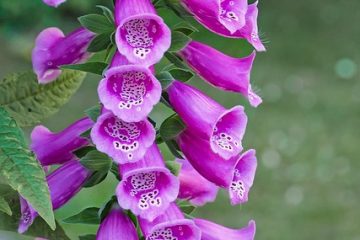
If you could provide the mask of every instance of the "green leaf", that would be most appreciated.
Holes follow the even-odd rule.
[[[189,81],[190,79],[194,77],[194,73],[191,73],[193,72],[187,70],[179,69],[175,68],[177,69],[172,69],[169,71],[173,78],[180,81],[185,82]]]
[[[86,62],[88,63],[78,64],[62,65],[61,68],[63,69],[67,69],[80,71],[85,72],[96,74],[102,76],[104,71],[108,66],[108,64],[103,62]]]
[[[195,32],[199,32],[199,30],[188,22],[186,21],[182,21],[184,22],[181,22],[175,25],[173,28],[174,31],[182,32],[184,34],[188,36]]]
[[[100,104],[96,104],[98,105],[95,105],[91,107],[90,108],[85,110],[85,114],[92,119],[93,122],[96,122],[97,120],[97,119],[101,113],[101,108],[102,108]]]
[[[87,146],[83,147],[74,151],[73,153],[79,158],[82,158],[83,157],[91,151],[97,150],[96,149],[96,147],[92,146]]]
[[[112,196],[111,198],[99,211],[100,214],[99,215],[102,222],[110,212],[114,204],[117,204],[117,198],[116,196]]]
[[[165,57],[178,68],[187,70],[188,68],[186,64],[175,54],[171,52],[167,51],[169,52],[165,52]]]
[[[113,173],[113,174],[116,178],[117,180],[121,181],[121,178],[119,173],[119,169],[118,165],[114,162],[113,161],[111,168],[110,167],[110,172]]]
[[[1,239],[8,240],[34,240],[34,238],[33,237],[25,236],[20,234],[14,233],[16,232],[4,231],[0,230],[0,235]]]
[[[181,168],[181,165],[175,161],[165,161],[166,167],[176,176],[178,176]]]
[[[185,125],[184,124],[178,115],[175,114],[164,120],[160,127],[160,134],[163,140],[164,139],[166,141],[171,140],[175,138],[185,129]]]
[[[178,16],[181,18],[191,17],[192,15],[186,11],[184,7],[179,3],[179,0],[164,0],[165,4]]]
[[[156,73],[156,77],[159,81],[161,83],[162,89],[166,89],[175,79],[173,77],[169,72],[165,71],[161,72],[157,74]]]
[[[8,76],[0,82],[0,106],[4,107],[17,122],[19,126],[31,126],[40,122],[58,111],[60,107],[67,103],[80,86],[86,74],[80,72],[65,70],[58,79],[51,83],[44,85],[38,84],[36,75],[32,72],[29,72],[17,74],[12,74]]]
[[[100,5],[96,5],[96,7],[100,8],[103,12],[103,14],[107,19],[109,22],[113,24],[114,23],[114,19],[113,12],[108,8],[104,6]]]
[[[33,154],[26,146],[22,130],[18,128],[16,123],[9,115],[4,108],[0,108],[0,177],[3,177],[11,187],[15,190],[30,203],[30,204],[49,225],[53,229],[55,229],[55,221],[48,187],[45,178],[45,174],[39,163],[35,158]]]
[[[114,24],[108,21],[107,17],[104,16],[99,14],[90,14],[79,17],[78,19],[81,25],[86,28],[92,32],[100,34],[103,33],[113,32],[114,30]]]
[[[182,201],[178,203],[178,206],[184,214],[188,214],[188,215],[192,213],[192,212],[197,208],[186,201]]]
[[[87,50],[90,52],[99,52],[105,50],[106,50],[111,43],[111,34],[107,33],[103,33],[98,35],[91,41],[91,42]]]
[[[173,31],[172,34],[172,39],[171,46],[169,50],[171,52],[176,52],[182,50],[192,39],[188,36],[181,32],[177,31]]]
[[[10,217],[12,214],[12,212],[10,207],[8,203],[4,198],[0,196],[0,211],[1,211],[9,215]]]
[[[96,235],[92,234],[87,234],[89,235],[85,235],[79,236],[79,240],[96,240]]]
[[[87,208],[75,215],[67,218],[63,220],[63,222],[71,224],[100,224],[99,212],[99,208],[93,207],[89,208]]]
[[[111,159],[105,154],[95,150],[92,151],[88,152],[85,156],[80,159],[80,162],[83,166],[92,171],[105,171],[105,172],[109,171],[110,167],[111,167],[112,163]]]
[[[165,141],[165,143],[169,149],[170,151],[176,158],[183,159],[183,156],[178,152],[178,148],[176,142],[173,140],[169,140],[171,141]]]
[[[93,172],[93,173],[87,180],[84,184],[83,187],[85,188],[89,188],[99,184],[106,179],[108,172],[106,171],[95,171],[97,172]]]

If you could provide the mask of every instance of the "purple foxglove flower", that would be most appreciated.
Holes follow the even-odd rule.
[[[155,9],[150,0],[116,0],[115,7],[115,22],[118,27],[115,36],[118,49],[131,63],[149,66],[159,62],[165,51],[170,47],[171,41],[171,32],[167,25],[164,22],[162,18],[158,16]]]
[[[120,165],[120,174],[122,179],[117,188],[116,193],[118,200],[120,206],[125,209],[130,209],[135,214],[151,221],[153,220],[161,214],[163,214],[168,207],[170,203],[176,199],[179,192],[179,181],[165,166],[160,152],[156,144],[153,144],[147,151],[144,157],[135,163],[131,163]]]
[[[255,221],[251,220],[246,227],[237,230],[228,228],[209,221],[202,219],[194,219],[195,225],[200,228],[202,233],[201,240],[254,240],[255,237],[256,227]]]
[[[187,128],[200,137],[210,140],[212,151],[227,159],[237,155],[241,152],[242,146],[241,142],[245,132],[247,121],[247,117],[242,106],[237,106],[230,109],[226,109],[216,102],[195,88],[175,80],[168,88],[167,91],[171,105],[179,115],[187,126]]]
[[[57,133],[52,132],[43,125],[36,126],[33,130],[31,134],[31,148],[36,155],[42,166],[47,166],[57,164],[61,164],[70,160],[75,157],[73,151],[82,147],[88,144],[88,140],[84,138],[80,137],[80,135],[92,127],[93,123],[91,119],[86,117],[79,120],[74,123],[62,131]]]
[[[32,52],[32,62],[34,71],[37,75],[39,83],[44,84],[54,81],[61,73],[59,66],[69,64],[81,63],[87,59],[90,55],[87,51],[87,48],[95,34],[83,28],[78,28],[67,36],[64,36],[63,32],[60,29],[52,27],[44,30],[38,35],[35,44],[35,46]]]
[[[166,212],[161,215],[153,221],[149,221],[145,219],[139,218],[139,224],[142,231],[147,240],[165,239],[174,240],[201,240],[201,233],[200,229],[196,226],[192,220],[184,219],[184,216],[181,211],[176,205],[177,204],[172,203],[169,207]]]
[[[113,209],[106,217],[102,222],[99,228],[97,233],[96,240],[138,240],[137,231],[133,223],[129,217],[120,209]]]
[[[61,4],[65,2],[67,0],[43,0],[44,3],[48,5],[53,7],[57,7]]]
[[[54,210],[58,209],[65,204],[74,196],[81,190],[83,184],[90,175],[90,172],[84,167],[76,160],[72,160],[67,162],[63,165],[47,176],[47,182],[49,187],[52,204]],[[31,206],[26,200],[21,197],[20,199],[21,207],[21,214],[22,214],[19,225],[18,230],[19,233],[24,233],[31,225],[35,219],[39,215]]]
[[[253,92],[250,82],[250,74],[255,56],[255,52],[244,58],[235,58],[228,56],[213,48],[200,42],[192,41],[180,52],[181,57],[190,65],[192,69],[198,73],[203,79],[212,85],[221,89],[240,93],[249,100],[250,104],[255,107],[259,105],[262,101],[260,97]]]
[[[219,188],[214,184],[206,179],[197,172],[186,159],[176,159],[177,162],[181,164],[181,169],[179,173],[180,189],[179,193],[178,198],[188,200],[192,204],[196,206],[202,206],[209,202],[213,202],[216,198],[217,193]]]
[[[158,80],[154,76],[149,69],[143,66],[129,64],[125,57],[116,52],[115,58],[114,56],[112,67],[105,73],[105,77],[101,81],[98,87],[98,93],[100,100],[106,108],[112,111],[119,118],[127,122],[137,122],[145,119],[152,109],[154,105],[158,103],[161,97],[162,88]]]
[[[219,35],[231,38],[244,38],[252,44],[257,51],[265,51],[265,48],[260,39],[258,33],[257,19],[258,15],[258,1],[245,7],[246,1],[242,0],[233,1],[231,0],[212,0],[208,1],[198,0],[181,0],[182,4],[193,14],[196,20],[209,30]]]
[[[91,138],[97,149],[102,152],[107,154],[116,162],[122,164],[131,162],[135,162],[142,158],[145,154],[147,149],[152,145],[155,139],[156,135],[155,129],[147,119],[139,122],[126,122],[115,116],[112,112],[105,110],[99,117],[91,132]]]
[[[252,187],[256,171],[257,161],[255,154],[255,150],[249,150],[240,156],[236,156],[227,161],[226,161],[218,155],[213,153],[210,149],[210,145],[208,141],[197,137],[191,134],[187,130],[186,132],[181,133],[177,140],[180,148],[185,156],[194,168],[205,178],[216,185],[227,189],[229,193],[231,204],[234,205],[241,203],[247,202],[250,188]]]

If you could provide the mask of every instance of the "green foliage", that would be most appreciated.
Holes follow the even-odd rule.
[[[51,83],[44,85],[38,84],[36,75],[32,72],[27,72],[18,74],[16,73],[8,76],[0,82],[0,106],[4,107],[17,122],[19,126],[31,126],[37,123],[57,112],[61,106],[68,102],[71,97],[77,90],[80,86],[86,74],[80,72],[65,70],[58,79]]]
[[[91,73],[99,75],[102,75],[105,69],[107,68],[108,64],[103,62],[88,62],[86,63],[80,64],[76,64],[64,65],[60,67],[63,69],[67,69],[74,70]]]
[[[37,210],[40,216],[44,218],[51,228],[55,230],[55,223],[49,191],[45,179],[45,173],[32,153],[26,146],[22,130],[17,125],[14,119],[10,117],[6,110],[0,107],[0,177],[4,178],[8,184],[29,202],[33,208]]]
[[[99,212],[100,209],[95,207],[91,207],[83,210],[79,213],[75,215],[70,217],[63,220],[63,222],[67,223],[80,224],[94,224],[96,225],[100,223]]]
[[[174,68],[176,69],[172,69],[169,71],[171,75],[172,75],[174,79],[184,82],[186,82],[190,80],[194,77],[194,73],[190,71],[182,69]]]
[[[179,31],[173,31],[172,34],[172,40],[171,45],[169,51],[172,52],[176,52],[181,50],[192,40],[190,37],[183,33]]]
[[[96,235],[90,234],[86,235],[79,236],[79,240],[96,240]]]
[[[171,173],[175,175],[176,176],[178,176],[181,168],[181,165],[175,161],[166,161],[165,163],[167,168],[171,171]]]
[[[99,5],[95,6],[99,8],[103,11],[103,14],[107,19],[110,23],[114,23],[114,18],[113,11],[106,7],[106,6]]]
[[[114,30],[114,26],[113,22],[110,22],[107,17],[104,16],[99,14],[89,14],[79,17],[78,19],[81,25],[86,28],[90,31],[98,34],[105,33],[113,32]]]
[[[181,32],[186,35],[188,36],[194,33],[194,32],[198,32],[199,30],[190,23],[186,21],[182,21],[184,22],[181,22],[175,25],[173,28],[174,31]]]
[[[182,201],[178,203],[178,206],[184,214],[186,214],[190,215],[196,208],[196,207],[190,204],[190,203],[186,201]]]
[[[185,125],[177,114],[174,114],[166,119],[161,125],[160,130],[160,134],[163,140],[168,141],[166,140],[171,140],[175,138],[185,129]]]
[[[9,215],[10,217],[12,214],[12,212],[10,207],[8,203],[4,198],[0,196],[0,211],[5,213]]]
[[[109,33],[102,33],[96,36],[92,41],[89,46],[87,50],[90,52],[99,52],[105,50],[112,44],[111,40],[112,36],[111,32]]]
[[[98,104],[94,106],[93,106],[90,108],[86,110],[85,111],[86,115],[89,117],[95,122],[97,121],[97,119],[101,113],[101,106],[102,105]]]
[[[162,89],[166,89],[167,87],[171,85],[171,83],[175,80],[172,75],[168,72],[166,71],[162,71],[164,72],[161,72],[157,74],[156,73],[156,77],[159,81],[161,83]]]
[[[83,166],[92,171],[109,171],[110,168],[112,163],[111,159],[105,154],[95,150],[88,152],[85,156],[80,159],[80,162]]]

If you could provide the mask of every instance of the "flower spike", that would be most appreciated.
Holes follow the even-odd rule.
[[[66,1],[67,0],[43,0],[44,3],[48,5],[53,7],[57,7]]]

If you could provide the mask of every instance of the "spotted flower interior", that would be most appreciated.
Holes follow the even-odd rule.
[[[193,228],[193,226],[189,224],[179,223],[181,224],[164,224],[159,228],[158,228],[151,233],[146,239],[147,240],[195,240],[197,235]]]

